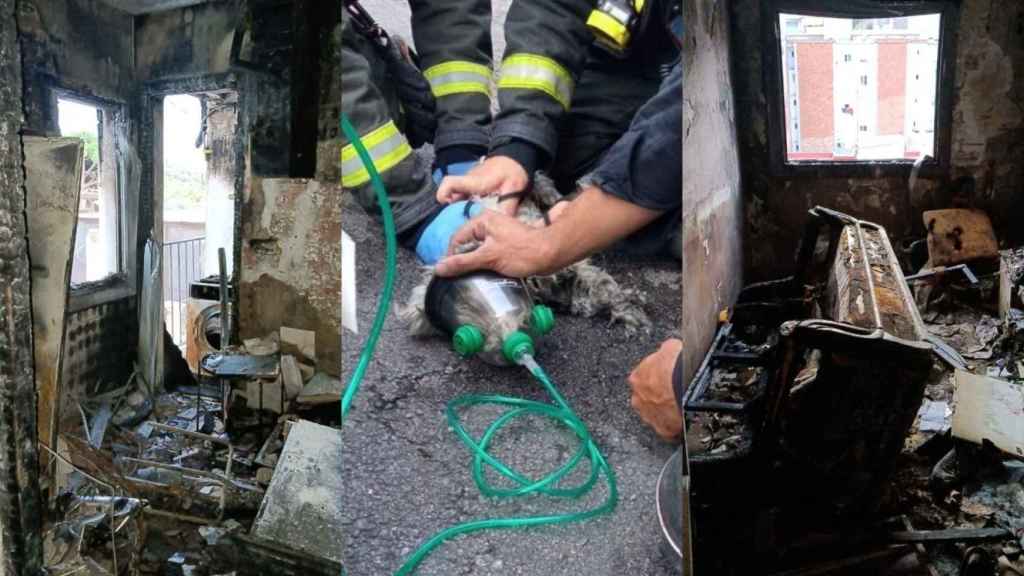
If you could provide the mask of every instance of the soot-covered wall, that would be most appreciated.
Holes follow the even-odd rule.
[[[40,536],[42,512],[37,478],[38,458],[36,447],[36,402],[33,366],[29,255],[26,234],[24,171],[22,164],[21,132],[23,125],[22,73],[15,18],[15,0],[0,0],[0,84],[0,437],[4,456],[0,461],[0,527],[3,543],[0,547],[0,574],[40,573],[42,566],[42,545]]]
[[[144,90],[174,90],[183,93],[223,76],[238,94],[238,125],[234,145],[245,149],[237,168],[244,176],[240,183],[238,199],[251,197],[256,182],[298,176],[335,184],[340,178],[338,166],[340,149],[339,124],[340,99],[338,49],[340,30],[340,3],[309,0],[239,0],[203,5],[142,16],[136,22],[138,73]],[[238,300],[237,335],[264,334],[268,319],[252,315],[252,309],[276,318],[288,304],[269,297],[248,307]],[[261,241],[250,233],[262,227],[252,221],[249,206],[239,201],[236,205],[236,267],[243,267],[242,248]],[[311,282],[308,276],[285,278],[289,289],[305,290]],[[298,229],[290,242],[300,247],[309,230]],[[145,174],[153,174],[151,153],[144,149]],[[152,219],[153,202],[144,203],[144,220]],[[155,137],[149,124],[143,123],[144,142]],[[236,299],[245,296],[245,289],[236,291]],[[235,283],[243,275],[235,274]]]
[[[94,97],[123,104],[131,102],[134,86],[132,62],[132,17],[95,0],[19,0],[18,5],[18,21],[24,65],[26,126],[29,130],[53,134],[59,132],[52,92],[53,88],[61,88],[86,97]]]
[[[320,107],[318,141],[316,175],[316,179],[325,182],[339,183],[341,178],[340,169],[341,138],[340,123],[341,95],[340,76],[341,72],[340,59],[341,26],[340,21],[322,43],[322,62],[320,86]]]
[[[25,131],[37,134],[59,135],[56,95],[69,94],[121,109],[112,126],[130,142],[133,138],[130,119],[135,93],[132,16],[94,0],[19,0],[17,14],[24,78]],[[134,349],[137,326],[135,299],[129,281],[120,281],[117,285],[93,287],[83,293],[73,293],[65,331],[63,374],[65,392],[73,397],[99,382],[115,387],[124,383],[133,371],[132,356],[124,351]],[[137,206],[138,190],[125,188],[122,217],[129,220],[138,218],[131,208]],[[124,242],[128,255],[125,272],[127,278],[134,274],[135,266],[129,246],[135,240],[126,238]],[[105,170],[106,177],[115,173]]]
[[[180,78],[182,93],[188,92],[188,78],[232,73],[237,77],[242,131],[250,137],[251,168],[255,174],[265,176],[287,176],[289,172],[291,127],[290,90],[290,66],[292,6],[290,2],[269,2],[265,0],[235,1],[212,3],[141,16],[136,21],[138,76],[142,84]],[[240,32],[238,58],[234,64],[231,57],[236,32]]]
[[[972,175],[977,187],[968,202],[989,212],[1005,237],[1022,234],[1018,218],[1024,208],[1024,106],[1024,4],[1016,0],[962,0],[959,10],[949,172],[923,182],[912,196],[908,190],[909,169],[901,173],[851,178],[814,174],[787,177],[773,176],[770,163],[767,109],[762,55],[776,46],[762,46],[761,23],[762,0],[733,0],[732,5],[732,39],[739,141],[745,190],[745,251],[748,279],[754,281],[789,274],[807,210],[815,205],[825,205],[886,226],[893,239],[924,234],[920,213],[924,210],[949,206],[950,198],[939,182]]]
[[[730,306],[742,283],[742,214],[734,103],[730,75],[729,15],[727,0],[697,0],[685,3],[684,19],[688,24],[683,56],[684,77],[683,256],[683,313],[686,320],[683,327],[685,380],[690,378],[703,356],[715,332],[719,310]]]

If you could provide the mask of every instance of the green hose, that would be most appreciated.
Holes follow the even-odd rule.
[[[346,115],[341,113],[341,129],[355,148],[361,161],[369,173],[381,212],[386,240],[386,269],[384,285],[375,318],[372,327],[358,363],[346,388],[341,401],[341,417],[342,425],[363,379],[376,347],[389,308],[393,293],[396,268],[397,252],[396,232],[389,200],[383,183],[372,159],[359,136]]]
[[[583,423],[573,411],[543,370],[528,354],[519,360],[542,385],[555,402],[551,404],[498,395],[464,395],[448,403],[446,409],[449,425],[473,454],[473,478],[482,495],[496,497],[515,497],[538,493],[556,497],[579,498],[588,493],[603,472],[608,484],[608,496],[600,506],[583,512],[541,516],[486,519],[467,522],[445,529],[432,537],[415,551],[397,572],[396,576],[410,576],[425,557],[444,542],[459,535],[487,529],[520,528],[583,521],[614,510],[618,497],[615,475]],[[487,449],[491,441],[501,428],[516,418],[530,415],[546,417],[572,430],[580,440],[580,447],[573,457],[555,471],[542,478],[534,480],[519,474],[488,453]],[[510,408],[493,422],[479,439],[474,439],[466,430],[459,419],[457,411],[460,407],[486,405],[506,406]],[[559,481],[573,471],[585,455],[590,461],[590,476],[578,486],[564,488],[558,487]],[[484,475],[484,463],[519,486],[514,489],[498,489],[488,484]]]
[[[449,402],[445,408],[449,425],[474,456],[472,471],[474,481],[482,494],[489,497],[512,498],[538,493],[553,497],[578,499],[589,493],[603,473],[608,485],[608,496],[600,506],[583,512],[527,517],[483,519],[455,525],[434,535],[409,556],[395,576],[410,576],[422,561],[437,547],[456,536],[480,530],[518,528],[583,521],[614,510],[618,497],[615,475],[583,423],[574,412],[543,370],[527,353],[517,359],[542,385],[553,400],[552,404],[499,395],[464,395]],[[580,441],[580,448],[564,465],[540,479],[531,479],[510,468],[486,451],[496,434],[507,424],[516,418],[533,415],[546,417],[574,432]],[[374,352],[392,296],[396,264],[396,234],[386,190],[363,143],[346,116],[342,113],[341,122],[343,132],[355,148],[371,179],[383,217],[387,246],[385,283],[375,320],[357,366],[342,397],[341,412],[343,423]],[[510,408],[490,425],[479,439],[474,439],[460,422],[458,409],[487,404]],[[590,463],[588,478],[576,486],[562,487],[559,483],[576,468],[585,456]],[[486,482],[484,465],[491,467],[500,475],[512,481],[518,487],[509,489],[496,488]]]

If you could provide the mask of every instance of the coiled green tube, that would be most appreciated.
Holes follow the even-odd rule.
[[[614,510],[618,497],[615,475],[583,423],[574,412],[543,370],[527,353],[517,359],[543,386],[553,400],[552,404],[498,395],[464,395],[447,403],[446,413],[449,424],[473,455],[473,479],[481,493],[487,496],[508,498],[537,493],[564,498],[579,498],[590,492],[603,473],[608,485],[608,496],[599,507],[580,512],[542,516],[484,519],[458,524],[436,534],[414,551],[394,576],[410,576],[422,561],[437,547],[456,536],[480,530],[518,528],[582,521]],[[507,424],[516,418],[529,415],[544,416],[573,431],[580,440],[580,446],[575,455],[555,471],[539,479],[531,479],[510,468],[487,451],[492,439]],[[375,319],[357,366],[341,399],[342,424],[361,383],[377,343],[392,297],[396,265],[396,234],[386,190],[364,145],[346,115],[341,115],[342,130],[353,145],[370,175],[382,213],[387,246],[385,282]],[[460,422],[458,409],[485,404],[505,406],[510,408],[492,423],[479,439],[474,439]],[[574,470],[585,457],[590,461],[589,477],[577,486],[561,487],[559,482]],[[488,484],[484,475],[485,464],[519,486],[513,489],[499,489]]]
[[[432,537],[415,551],[397,572],[396,576],[409,576],[425,557],[444,542],[459,535],[480,530],[518,528],[582,521],[614,510],[618,497],[615,475],[583,423],[576,415],[540,366],[527,354],[518,360],[544,387],[555,403],[551,404],[498,395],[464,395],[448,403],[446,410],[449,425],[473,454],[473,478],[481,494],[494,497],[516,497],[536,493],[557,497],[579,498],[588,493],[603,472],[608,484],[608,496],[599,507],[580,512],[541,516],[486,519],[468,522],[445,529]],[[580,447],[573,457],[555,471],[540,479],[531,479],[511,469],[487,452],[489,444],[499,430],[514,419],[528,415],[544,416],[572,430],[580,440]],[[486,404],[506,406],[511,408],[496,419],[478,439],[473,438],[461,423],[457,414],[458,408]],[[585,481],[574,487],[562,488],[558,486],[559,481],[574,470],[585,455],[590,460],[590,475]],[[501,475],[519,485],[514,489],[498,489],[488,484],[484,476],[484,464],[493,468]]]

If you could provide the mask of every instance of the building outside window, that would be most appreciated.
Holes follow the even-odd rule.
[[[813,161],[853,162],[879,160],[913,160],[923,155],[934,156],[940,24],[940,13],[893,18],[862,19],[810,16],[780,13],[780,46],[785,72],[783,76],[784,108],[787,141],[786,158],[788,162]]]
[[[82,139],[84,146],[84,152],[79,209],[71,276],[72,287],[106,279],[122,273],[121,242],[121,209],[114,167],[116,163],[109,144],[110,111],[84,101],[61,97],[58,101],[58,120],[61,136]]]

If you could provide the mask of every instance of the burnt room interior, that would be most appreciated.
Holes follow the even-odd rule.
[[[340,559],[307,554],[276,537],[283,518],[270,513],[289,504],[268,494],[286,432],[302,412],[315,413],[340,386],[340,213],[338,53],[340,10],[336,3],[301,0],[5,0],[0,3],[0,111],[4,296],[0,380],[9,400],[4,417],[4,574],[193,574],[198,565],[213,573],[339,573]]]
[[[690,5],[684,61],[684,340],[687,344],[686,437],[689,526],[695,574],[837,574],[1024,575],[1021,407],[1024,355],[1021,215],[1024,202],[1024,4],[1010,0],[912,1],[701,0]]]

